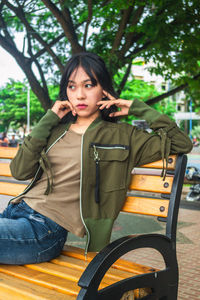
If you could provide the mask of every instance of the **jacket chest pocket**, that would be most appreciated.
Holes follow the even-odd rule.
[[[110,192],[115,190],[124,189],[126,185],[126,174],[128,161],[129,151],[129,146],[125,145],[113,144],[105,145],[107,144],[102,144],[92,143],[90,146],[90,171],[91,169],[90,175],[91,183],[95,184],[97,194],[99,189],[106,192]],[[97,196],[94,198],[98,198],[98,194]]]

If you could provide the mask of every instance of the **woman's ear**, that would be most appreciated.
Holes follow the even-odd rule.
[[[108,98],[107,94],[103,92],[102,99],[103,100],[108,100]]]

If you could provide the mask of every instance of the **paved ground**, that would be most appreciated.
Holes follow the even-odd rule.
[[[200,261],[199,263],[200,255],[200,204],[199,208],[194,210],[189,208],[181,208],[179,212],[179,226],[177,238],[177,253],[179,265],[179,289],[178,300],[196,300],[200,299]],[[153,263],[152,267],[156,267],[160,268],[163,266],[163,262],[160,256],[156,252],[149,249],[141,250],[133,253],[133,252],[126,256],[127,259],[133,260],[139,263],[143,263],[149,265],[149,257]]]

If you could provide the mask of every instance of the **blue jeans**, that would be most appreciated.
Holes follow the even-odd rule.
[[[67,237],[68,231],[53,221],[30,208],[23,200],[18,204],[10,204],[0,216],[0,264],[13,264],[17,265],[37,263],[48,261],[58,256],[61,252]]]

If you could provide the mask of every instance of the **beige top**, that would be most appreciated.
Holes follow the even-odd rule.
[[[69,130],[50,150],[47,155],[50,162],[53,174],[53,191],[48,195],[44,195],[47,185],[46,175],[43,173],[41,178],[36,182],[35,186],[22,197],[27,204],[33,209],[42,214],[48,217],[69,231],[78,236],[83,237],[85,232],[83,224],[81,220],[80,211],[80,179],[81,157],[81,141],[82,135]]]

